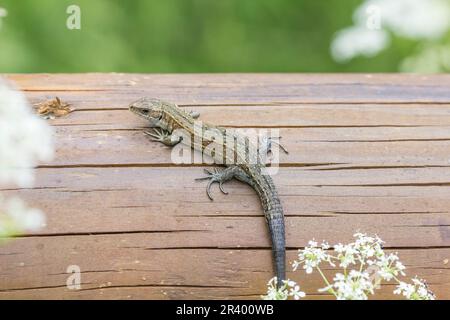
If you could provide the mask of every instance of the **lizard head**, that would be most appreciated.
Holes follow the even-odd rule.
[[[135,114],[149,121],[152,125],[156,125],[161,119],[163,115],[163,103],[160,99],[150,98],[144,97],[134,102],[129,105],[129,110]]]

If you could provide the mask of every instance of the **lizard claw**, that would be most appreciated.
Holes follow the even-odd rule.
[[[219,188],[223,194],[228,194],[228,192],[224,190],[223,185],[224,180],[223,171],[219,170],[215,168],[213,171],[208,170],[204,168],[204,172],[208,175],[205,177],[198,178],[194,179],[197,181],[206,180],[210,180],[207,185],[206,190],[207,195],[209,199],[213,201],[214,200],[211,194],[211,187],[214,183],[218,183],[219,184]]]
[[[197,178],[194,180],[198,181],[211,179],[211,177],[213,174],[212,172],[207,169],[204,169],[204,172],[208,175],[205,177]]]
[[[219,183],[219,189],[220,189],[222,193],[227,195],[229,193],[223,189],[223,183],[221,180]]]
[[[281,142],[275,141],[272,140],[272,143],[274,143],[278,145],[283,151],[285,154],[289,154],[288,150],[281,144],[279,143]]]
[[[215,182],[214,180],[210,180],[208,183],[206,190],[207,194],[207,195],[212,202],[214,200],[211,194],[211,187],[214,182]]]
[[[289,154],[288,150],[280,143],[281,136],[276,136],[278,137],[270,137],[268,138],[269,146],[268,151],[271,152],[271,144],[273,143],[279,146],[285,154]]]
[[[165,140],[169,136],[167,132],[161,129],[153,128],[152,131],[145,131],[144,133],[149,136],[153,138],[155,138],[151,140],[158,142],[161,142]]]

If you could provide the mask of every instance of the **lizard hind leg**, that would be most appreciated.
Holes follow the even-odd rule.
[[[219,184],[219,188],[224,194],[228,194],[228,192],[224,190],[223,185],[223,183],[228,181],[234,178],[237,167],[228,167],[222,170],[216,168],[212,171],[205,169],[204,170],[207,175],[206,177],[198,178],[194,180],[198,181],[205,180],[209,180],[206,190],[208,196],[210,200],[214,200],[211,194],[211,187],[214,183],[218,183]]]

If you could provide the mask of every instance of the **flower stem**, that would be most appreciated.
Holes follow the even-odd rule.
[[[329,288],[328,291],[334,295],[336,298],[337,296],[337,295],[333,288],[332,287],[322,271],[318,265],[317,267],[316,267],[318,271],[322,277],[328,288]]]

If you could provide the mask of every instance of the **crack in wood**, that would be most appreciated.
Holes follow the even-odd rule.
[[[11,238],[28,238],[51,237],[63,237],[84,236],[94,236],[115,235],[138,234],[153,234],[176,233],[201,232],[211,232],[208,230],[203,230],[189,229],[185,230],[179,229],[181,230],[139,230],[121,231],[89,232],[60,233],[48,233],[32,234],[16,235]]]
[[[133,272],[162,272],[165,270],[161,270],[141,269],[137,269],[123,268],[125,269],[115,270],[80,270],[81,275],[82,274],[97,273],[114,273]],[[66,273],[62,272],[63,273],[56,273],[46,274],[49,276],[60,276],[62,275],[66,276],[71,274],[70,273]]]
[[[184,284],[186,285],[180,284],[145,284],[139,285],[115,285],[100,287],[89,288],[77,290],[80,291],[85,291],[102,290],[107,289],[130,288],[189,288],[208,289],[206,288],[215,289],[245,289],[245,287],[228,286],[220,285],[194,285]]]
[[[294,186],[307,187],[319,187],[317,188],[326,187],[397,187],[401,186],[406,187],[439,187],[450,186],[450,182],[425,182],[423,183],[403,183],[381,184],[355,184],[341,185],[335,184],[337,185],[329,184],[307,185],[296,185]]]
[[[421,139],[396,139],[374,140],[298,140],[302,142],[321,143],[386,143],[407,142],[422,142],[443,141],[450,141],[450,138],[425,138]]]
[[[394,212],[396,211],[384,212],[379,212],[373,211],[369,212],[365,212],[337,211],[326,211],[329,212],[334,213],[338,215],[374,215],[372,214],[379,215],[405,215],[420,214],[418,215],[427,214],[444,214],[448,212],[431,212],[407,211],[401,212],[403,211]]]
[[[316,168],[308,169],[306,170],[317,171],[328,171],[351,170],[373,170],[394,169],[415,169],[442,168],[450,168],[450,166],[446,165],[391,165],[384,165],[386,166],[381,165],[377,166],[374,165],[370,166],[356,166],[344,167],[322,168]]]
[[[56,289],[61,288],[67,288],[67,285],[66,284],[62,285],[48,286],[30,287],[16,288],[12,288],[8,289],[0,290],[0,293],[12,292],[17,291],[38,290]],[[79,285],[89,285],[93,283],[91,283],[82,283]]]
[[[194,167],[192,168],[213,167],[220,166],[216,164],[197,163],[183,164],[177,164],[167,162],[169,163],[120,163],[92,164],[72,164],[50,165],[40,165],[35,168],[38,169],[56,169],[79,168],[141,168],[139,167],[145,168],[149,167],[162,168],[170,168],[174,167],[187,168]],[[338,165],[346,165],[346,163],[281,163],[276,165],[279,167],[287,168],[306,167],[314,167]],[[24,190],[22,189],[13,189],[16,190]],[[269,168],[272,166],[268,166]]]

